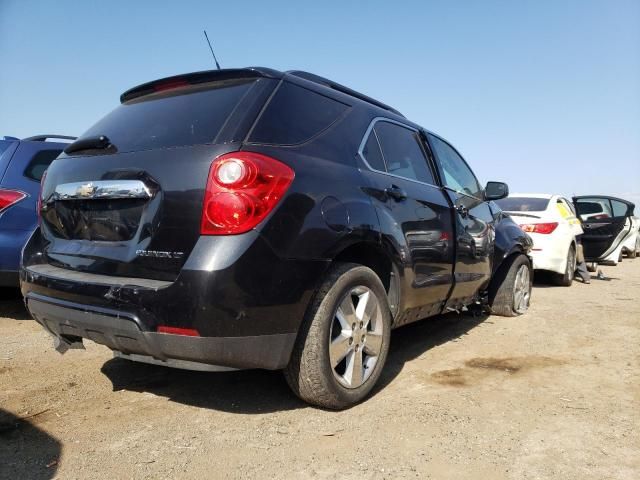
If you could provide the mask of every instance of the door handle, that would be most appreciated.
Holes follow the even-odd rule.
[[[399,187],[395,185],[391,185],[391,186],[387,188],[384,190],[385,194],[397,201],[401,201],[406,199],[407,195],[405,191]]]
[[[461,204],[457,205],[456,204],[455,208],[458,213],[461,217],[465,218],[468,216],[469,212],[468,208]]]

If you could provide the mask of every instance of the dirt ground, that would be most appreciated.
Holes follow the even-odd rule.
[[[319,478],[376,479],[380,478],[603,479],[640,479],[640,258],[602,269],[612,279],[564,288],[536,283],[531,311],[519,318],[475,318],[469,315],[447,315],[394,331],[390,357],[379,387],[366,402],[342,413],[310,408],[292,396],[279,372],[254,371],[215,373],[179,371],[114,359],[107,348],[89,342],[86,352],[73,350],[62,356],[53,350],[50,338],[27,314],[18,298],[0,301],[0,478]]]

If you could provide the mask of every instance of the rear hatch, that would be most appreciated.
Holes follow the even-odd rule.
[[[211,163],[219,155],[239,149],[242,140],[277,82],[251,70],[207,72],[157,81],[134,88],[122,96],[123,103],[91,128],[67,149],[67,153],[52,163],[47,172],[42,194],[42,233],[48,244],[45,252],[50,263],[65,268],[93,273],[174,281],[199,237],[204,192]]]

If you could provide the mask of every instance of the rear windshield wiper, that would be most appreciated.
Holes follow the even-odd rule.
[[[64,149],[64,153],[69,154],[79,151],[88,150],[105,150],[110,149],[117,150],[115,146],[111,142],[108,137],[104,135],[82,138],[72,143]]]

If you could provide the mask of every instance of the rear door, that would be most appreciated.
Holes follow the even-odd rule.
[[[456,254],[454,272],[455,284],[446,306],[455,307],[469,303],[481,289],[485,288],[491,277],[495,235],[495,222],[491,211],[484,199],[484,192],[475,176],[464,160],[452,146],[442,139],[428,132],[429,143],[434,153],[442,182],[454,208]]]
[[[383,236],[400,252],[402,262],[405,266],[402,278],[403,284],[401,290],[403,294],[401,311],[405,311],[405,316],[398,319],[398,325],[439,313],[448,294],[452,280],[452,268],[453,258],[451,212],[448,202],[436,183],[434,174],[418,131],[414,128],[391,120],[377,119],[370,127],[363,141],[359,154],[367,168],[362,168],[362,173],[372,186],[368,190],[378,215]]]
[[[579,217],[582,222],[583,233],[582,242],[585,256],[588,261],[597,261],[605,258],[616,250],[622,243],[631,230],[631,223],[630,219],[634,207],[632,203],[616,198],[601,196],[582,196],[573,198],[573,202]]]
[[[126,101],[97,123],[76,141],[76,145],[88,145],[93,147],[61,156],[49,167],[43,190],[43,213],[42,232],[48,243],[46,253],[49,261],[62,267],[102,274],[174,281],[199,238],[204,192],[211,163],[219,155],[240,149],[242,140],[278,81],[265,78],[227,78],[191,84],[189,76],[179,81],[152,84],[146,88],[152,92]],[[91,143],[102,136],[109,141]]]

